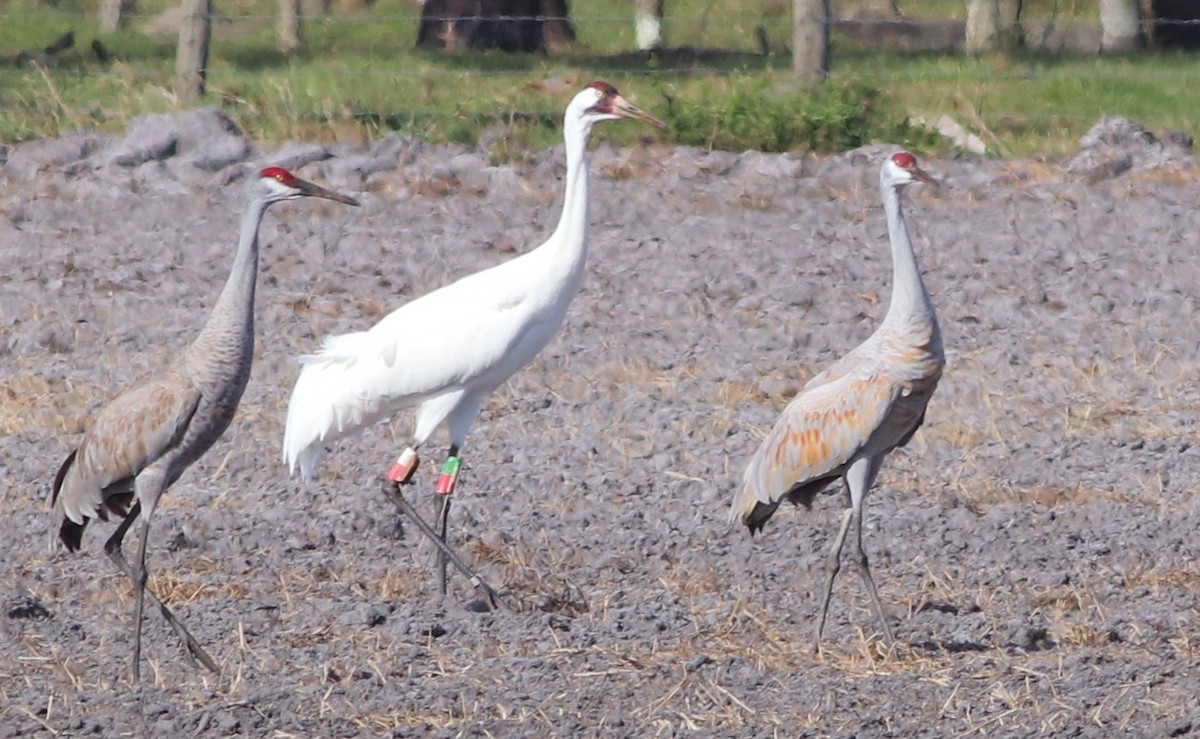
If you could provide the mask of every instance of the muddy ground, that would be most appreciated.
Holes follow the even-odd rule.
[[[469,438],[452,520],[452,541],[506,596],[512,608],[478,614],[460,577],[445,600],[435,592],[433,551],[380,494],[380,476],[409,433],[408,417],[336,445],[310,486],[289,477],[279,458],[286,401],[302,355],[329,333],[364,328],[410,298],[539,244],[558,220],[562,149],[493,169],[474,149],[435,149],[393,135],[371,147],[293,145],[264,152],[227,130],[221,143],[156,140],[157,119],[121,138],[83,134],[6,150],[0,202],[0,499],[6,541],[0,549],[0,736],[719,736],[1180,735],[1200,732],[1200,445],[1197,168],[1190,155],[1143,139],[1117,143],[1102,135],[1069,162],[923,160],[944,186],[910,188],[906,202],[920,260],[941,319],[949,363],[922,431],[887,463],[869,501],[867,547],[898,645],[884,650],[865,594],[851,567],[837,582],[822,656],[810,654],[824,555],[838,524],[841,495],[821,496],[811,513],[785,506],[755,540],[725,520],[744,463],[781,408],[807,378],[868,335],[886,310],[891,268],[876,180],[885,145],[824,159],[655,148],[596,150],[589,272],[559,338],[488,401]],[[128,684],[133,592],[100,553],[113,525],[89,528],[82,554],[49,549],[47,502],[54,473],[99,406],[194,339],[228,272],[247,172],[270,161],[294,165],[302,175],[361,197],[362,209],[309,200],[274,206],[263,225],[256,364],[239,416],[223,439],[168,492],[151,529],[152,583],[220,662],[219,676],[190,669],[174,634],[148,610],[142,684]],[[431,509],[436,446],[409,497]]]

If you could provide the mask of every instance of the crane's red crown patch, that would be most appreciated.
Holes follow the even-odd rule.
[[[274,179],[285,185],[290,187],[295,185],[295,179],[294,175],[284,168],[271,166],[263,169],[260,174],[261,178]]]

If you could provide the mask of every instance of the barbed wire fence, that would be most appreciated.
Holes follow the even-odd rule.
[[[329,86],[352,92],[356,79],[420,79],[436,85],[439,79],[538,78],[572,73],[600,77],[673,79],[788,71],[792,21],[789,13],[733,13],[665,14],[665,49],[653,56],[636,51],[633,13],[576,13],[570,20],[580,32],[580,42],[568,50],[545,55],[511,54],[498,61],[494,53],[485,64],[472,64],[470,52],[445,53],[444,61],[408,68],[395,62],[398,51],[414,49],[420,13],[378,8],[368,13],[303,13],[299,16],[307,33],[312,30],[309,58],[319,58],[323,47],[342,30],[370,27],[377,44],[360,50],[358,66],[349,66],[343,58],[328,68]],[[842,76],[836,50],[850,48],[860,55],[876,50],[953,55],[962,53],[965,19],[873,16],[836,18],[829,23],[836,47],[831,79]],[[1020,19],[1028,49],[1034,52],[1087,54],[1099,52],[1101,31],[1098,18],[1042,16]],[[1006,70],[989,67],[955,68],[949,65],[912,71],[910,81],[984,83],[1004,75],[1019,78],[1079,75],[1079,70],[1061,70],[1050,64],[1031,69],[1017,64]],[[239,38],[241,58],[252,56],[245,48],[250,38],[269,48],[278,13],[213,14],[214,44]],[[1130,66],[1087,70],[1090,80],[1107,75],[1122,82],[1171,80],[1183,85],[1196,77],[1196,66],[1182,64],[1175,68],[1159,66],[1150,71]],[[81,75],[80,64],[30,66],[21,64],[6,50],[12,63],[0,65],[0,88],[11,87],[11,79],[36,74],[68,83],[71,77]],[[98,14],[46,9],[79,37],[76,58],[92,61],[86,51],[90,39],[100,39]],[[160,47],[173,43],[178,31],[168,13],[131,13],[126,26],[155,37]],[[163,80],[163,69],[134,58],[124,62],[119,74],[126,80]],[[354,114],[386,120],[404,115],[416,119],[433,113],[410,108],[403,111],[360,108]],[[1142,21],[1147,36],[1164,28],[1200,28],[1200,20],[1146,20]],[[537,120],[557,112],[555,107],[544,110],[496,110],[496,117]],[[1021,115],[1031,122],[1058,120],[1093,120],[1095,115],[1056,113]],[[229,67],[228,55],[220,54],[210,70],[217,90],[222,87],[220,74]],[[29,16],[0,9],[0,24],[14,23]],[[121,61],[123,51],[114,41],[113,57]],[[425,52],[425,59],[444,58],[435,52]]]

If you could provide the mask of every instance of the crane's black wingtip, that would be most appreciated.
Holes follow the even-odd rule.
[[[68,471],[72,465],[76,457],[79,448],[72,450],[61,465],[57,473],[53,485],[50,503],[53,507],[60,493],[62,485]]]
[[[82,536],[87,524],[87,519],[81,524],[77,524],[65,517],[59,531],[59,537],[62,542],[70,552],[77,552],[81,549]]]
[[[775,512],[780,502],[776,501],[772,503],[757,503],[749,513],[742,517],[742,521],[749,531],[752,536],[762,531],[766,523],[772,516]]]
[[[81,547],[82,535],[87,523],[86,517],[83,523],[77,524],[70,520],[64,513],[59,530],[59,538],[70,552],[77,552]],[[60,467],[54,480],[50,502],[52,508],[56,505],[63,483],[68,472],[75,460],[78,452],[78,448],[70,452]]]

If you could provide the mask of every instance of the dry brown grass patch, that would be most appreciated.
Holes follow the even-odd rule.
[[[774,207],[773,200],[768,194],[754,191],[743,191],[734,198],[730,204],[742,208],[763,212],[769,211]]]
[[[335,635],[333,624],[327,624],[317,629],[303,632],[297,631],[284,632],[281,636],[288,645],[294,648],[306,648],[326,645],[334,639]]]
[[[671,568],[667,575],[661,577],[659,581],[667,591],[680,596],[693,597],[704,595],[724,593],[728,591],[728,586],[722,573],[710,565],[698,571],[694,567],[676,565]]]
[[[715,399],[719,405],[727,407],[736,407],[742,405],[770,405],[774,399],[762,389],[761,383],[752,384],[736,380],[731,380],[720,383]],[[779,374],[776,379],[784,380],[783,375]],[[767,379],[773,379],[768,374]]]
[[[412,569],[398,570],[388,567],[381,576],[373,581],[375,585],[375,595],[386,600],[403,600],[421,591],[420,576]]]
[[[240,600],[246,597],[247,589],[238,582],[228,579],[216,583],[199,581],[188,577],[179,577],[174,571],[152,571],[151,587],[165,604],[191,603],[212,598],[224,597],[234,600]]]
[[[1178,589],[1196,592],[1200,590],[1200,570],[1190,569],[1168,569],[1160,568],[1147,561],[1140,561],[1118,571],[1122,578],[1123,585],[1128,588],[1137,588],[1146,587],[1157,593],[1166,590]]]
[[[29,429],[44,428],[69,434],[82,433],[85,429],[87,416],[83,412],[92,402],[92,394],[63,379],[47,380],[35,374],[16,376],[0,384],[0,435],[16,435]]]
[[[661,172],[661,165],[645,157],[638,157],[635,150],[633,155],[627,156],[618,162],[606,164],[600,167],[600,171],[604,177],[616,181],[646,181]]]
[[[974,480],[969,488],[964,488],[962,496],[968,507],[979,514],[988,506],[1002,504],[1032,504],[1048,509],[1066,505],[1082,505],[1096,500],[1124,503],[1148,503],[1129,493],[1088,487],[1081,484],[1071,487],[1044,485],[1017,488],[1006,481],[993,478],[988,480]]]
[[[600,368],[593,374],[594,378],[605,380],[617,385],[631,387],[653,387],[658,389],[663,397],[678,397],[678,386],[683,380],[695,379],[694,370],[687,366],[677,366],[666,370],[641,357],[635,357],[610,363]]]
[[[809,644],[806,640],[802,648],[794,639],[783,639],[778,635],[791,633],[792,628],[776,621],[771,615],[760,608],[744,601],[739,601],[722,607],[723,612],[705,634],[719,657],[734,656],[742,659],[760,670],[789,670],[794,668],[798,662],[810,659]]]
[[[1108,630],[1099,629],[1090,624],[1079,624],[1073,623],[1056,626],[1053,631],[1056,640],[1060,645],[1080,647],[1104,647],[1113,643],[1114,635]]]

